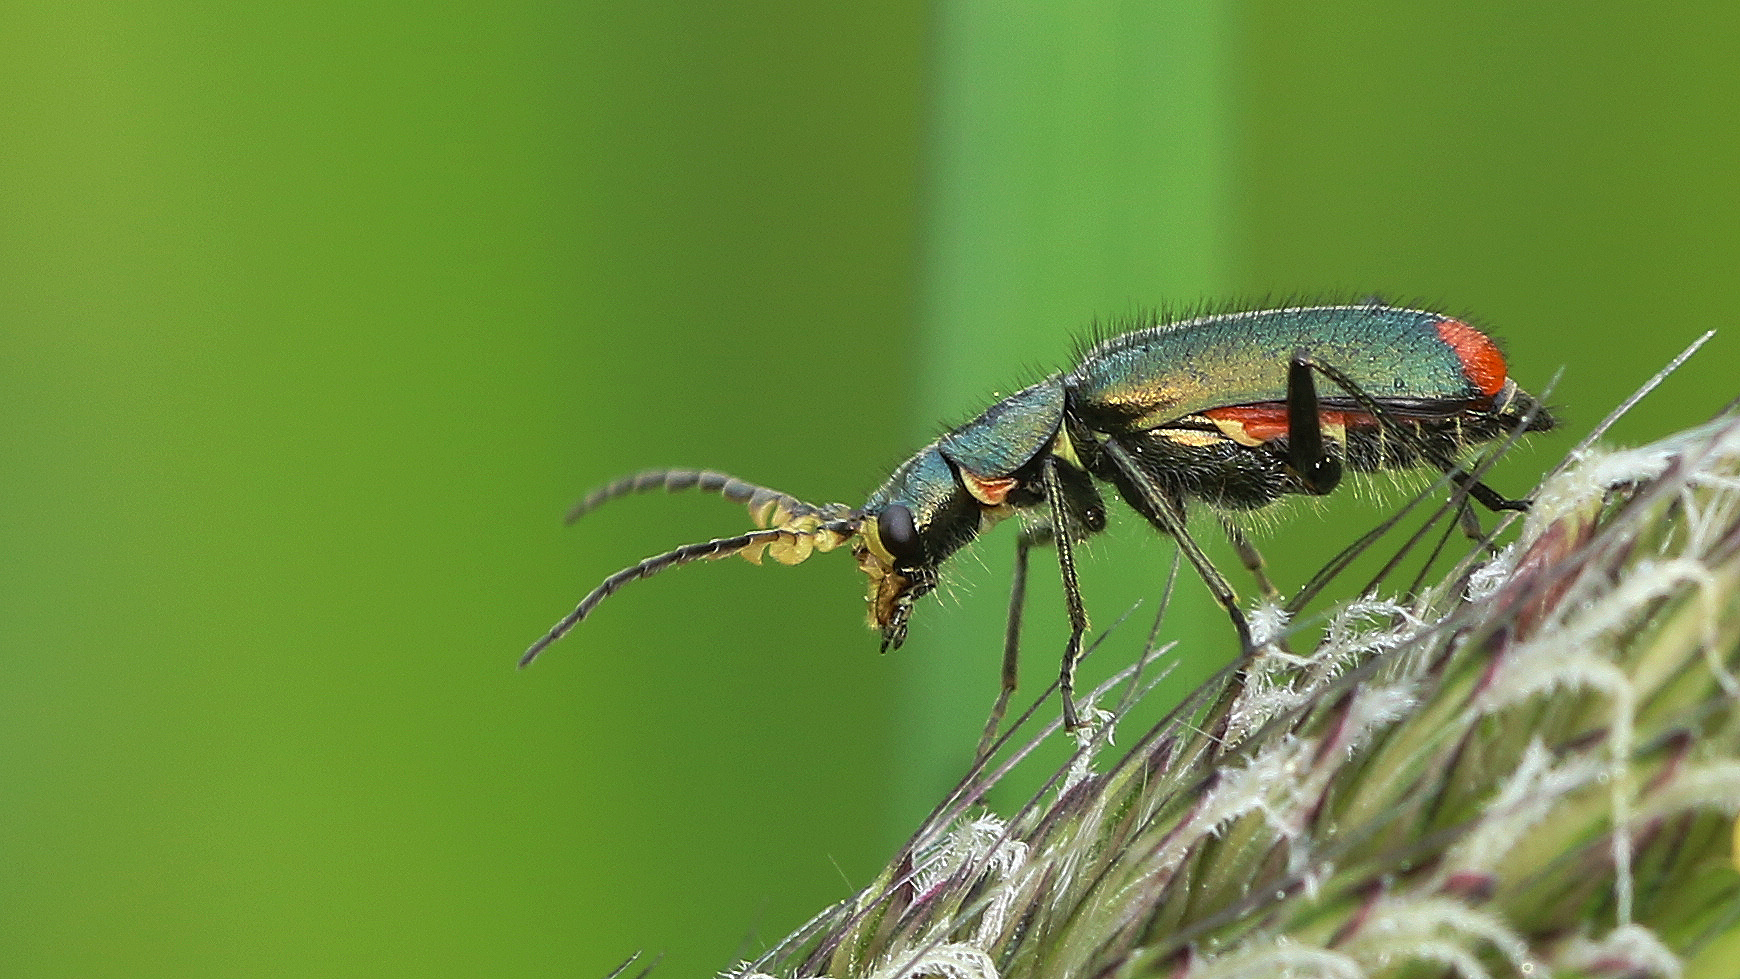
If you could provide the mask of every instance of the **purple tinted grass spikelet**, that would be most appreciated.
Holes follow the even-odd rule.
[[[989,783],[1032,748],[968,778],[876,882],[731,975],[798,977],[1167,977],[1171,979],[1417,976],[1733,977],[1740,969],[1740,871],[1734,866],[1740,783],[1740,415],[1734,413],[1641,450],[1579,452],[1541,488],[1517,541],[1485,563],[1470,562],[1414,599],[1361,598],[1335,612],[1316,651],[1299,656],[1270,647],[1243,665],[1238,685],[1225,673],[1114,759],[1107,720],[1035,800],[1006,819],[974,807]]]

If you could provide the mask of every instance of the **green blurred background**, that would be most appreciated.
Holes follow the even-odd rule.
[[[660,974],[703,975],[753,953],[868,880],[963,764],[992,693],[1011,534],[958,561],[947,599],[923,607],[906,649],[882,658],[862,624],[860,576],[840,554],[792,570],[727,561],[631,588],[525,674],[514,657],[603,575],[665,547],[744,529],[742,510],[702,497],[633,499],[564,530],[559,515],[588,486],[646,465],[716,466],[812,499],[856,501],[937,428],[1068,359],[1081,330],[1158,304],[1380,294],[1472,314],[1506,339],[1516,377],[1536,391],[1557,372],[1567,430],[1509,458],[1494,482],[1515,493],[1669,356],[1740,307],[1740,6],[1365,3],[501,4],[359,2],[292,6],[26,0],[0,10],[0,736],[0,974],[23,976],[600,976],[633,950],[666,954]],[[1615,434],[1635,442],[1703,418],[1735,393],[1740,336],[1727,332]],[[1172,548],[1125,518],[1082,571],[1097,624],[1154,591]],[[1278,525],[1262,542],[1286,583],[1372,521],[1371,498],[1349,493]],[[1181,677],[1214,669],[1231,639],[1194,580],[1183,580],[1169,635],[1203,627]],[[1048,674],[1062,631],[1057,589],[1040,560],[1028,676]],[[1086,672],[1096,679],[1132,654],[1135,631]]]

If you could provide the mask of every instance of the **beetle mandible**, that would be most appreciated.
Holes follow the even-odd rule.
[[[1373,302],[1222,313],[1150,324],[1091,345],[1073,370],[1056,373],[992,405],[976,418],[947,432],[904,462],[862,506],[818,505],[719,472],[676,469],[647,470],[592,491],[569,513],[570,521],[617,497],[652,490],[700,489],[747,505],[757,530],[668,550],[609,576],[521,657],[524,667],[626,583],[690,562],[739,555],[758,564],[764,554],[788,565],[847,544],[868,579],[868,617],[885,651],[903,644],[914,602],[937,587],[939,569],[955,552],[1007,516],[1023,517],[1017,561],[1023,574],[1029,547],[1050,542],[1057,552],[1071,630],[1059,672],[1065,725],[1079,727],[1072,680],[1089,622],[1077,580],[1073,546],[1106,527],[1102,482],[1157,529],[1171,537],[1231,619],[1245,652],[1253,642],[1234,590],[1186,531],[1185,506],[1192,499],[1220,512],[1260,509],[1287,494],[1324,495],[1337,487],[1345,467],[1362,472],[1429,466],[1448,474],[1490,511],[1525,509],[1528,501],[1507,499],[1463,471],[1458,460],[1470,448],[1508,434],[1550,430],[1553,417],[1509,377],[1503,356],[1489,337],[1456,317]],[[1240,555],[1266,588],[1255,551],[1232,523],[1223,521]],[[996,715],[1015,687],[1011,647]],[[1317,375],[1335,390],[1320,398]]]

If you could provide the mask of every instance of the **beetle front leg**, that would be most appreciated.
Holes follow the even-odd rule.
[[[1089,620],[1081,597],[1076,569],[1073,559],[1073,544],[1067,529],[1070,525],[1063,484],[1057,473],[1057,460],[1048,457],[1042,471],[1042,482],[1049,506],[1053,539],[1058,555],[1071,631],[1060,669],[1059,684],[1066,729],[1075,730],[1082,726],[1074,705],[1074,676],[1076,664],[1080,657],[1083,637],[1089,626]]]

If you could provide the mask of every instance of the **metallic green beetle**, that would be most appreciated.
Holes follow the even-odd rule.
[[[1508,434],[1550,430],[1553,417],[1509,378],[1503,356],[1486,334],[1448,315],[1372,302],[1225,313],[1150,324],[1091,346],[1077,365],[1005,398],[911,456],[862,506],[817,505],[716,472],[672,469],[648,470],[593,491],[569,515],[570,521],[616,497],[652,490],[701,489],[747,505],[759,530],[686,546],[647,559],[607,578],[522,656],[523,667],[625,584],[684,563],[735,555],[795,565],[817,552],[849,544],[868,580],[869,625],[881,632],[883,650],[902,645],[914,602],[937,587],[939,568],[952,554],[1007,516],[1022,516],[1017,583],[1021,587],[1029,547],[1049,542],[1056,546],[1071,628],[1059,675],[1065,723],[1078,727],[1072,679],[1088,621],[1077,580],[1072,546],[1107,526],[1101,481],[1158,530],[1170,535],[1229,615],[1246,651],[1253,641],[1234,591],[1186,531],[1185,505],[1194,499],[1220,512],[1260,508],[1287,494],[1326,495],[1338,485],[1344,466],[1364,472],[1428,465],[1449,474],[1489,510],[1523,509],[1527,501],[1508,500],[1463,472],[1458,461],[1468,448]],[[1228,531],[1253,572],[1261,564],[1247,541],[1229,522]],[[998,715],[1014,686],[1013,648],[1009,649]],[[1318,397],[1314,374],[1334,385],[1334,396]]]

